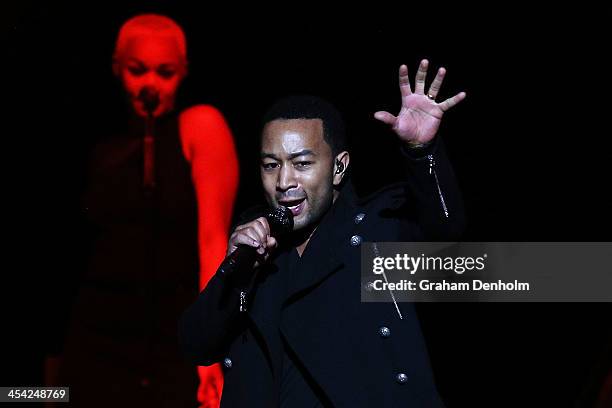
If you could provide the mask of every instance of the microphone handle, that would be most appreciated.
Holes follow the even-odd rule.
[[[145,130],[145,134],[143,142],[143,154],[144,158],[143,169],[143,182],[145,190],[149,192],[153,190],[155,186],[155,142],[153,133],[154,131],[154,117],[150,114],[146,117]]]
[[[219,268],[221,273],[225,276],[225,279],[229,280],[232,286],[243,287],[247,285],[254,276],[254,266],[257,259],[257,255],[256,248],[245,245],[239,245],[235,251],[227,257],[225,259]]]

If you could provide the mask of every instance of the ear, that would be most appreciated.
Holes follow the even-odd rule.
[[[337,155],[334,159],[333,185],[336,187],[340,185],[345,174],[348,168],[350,161],[350,156],[348,151],[343,151]]]

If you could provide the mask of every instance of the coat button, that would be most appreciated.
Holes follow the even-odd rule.
[[[408,379],[407,375],[403,373],[399,373],[396,377],[396,381],[400,384],[405,384],[408,380]]]
[[[352,246],[359,246],[362,242],[362,237],[358,235],[353,235],[351,238],[350,242]]]
[[[357,225],[358,224],[364,219],[365,215],[364,213],[360,213],[355,216],[354,221]]]
[[[387,338],[390,336],[391,332],[389,328],[384,326],[380,327],[378,332],[381,337],[383,338]]]
[[[223,363],[224,367],[228,369],[232,368],[232,364],[233,364],[231,359],[229,358],[225,358],[223,361]]]

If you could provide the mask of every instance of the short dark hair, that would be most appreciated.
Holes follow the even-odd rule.
[[[323,123],[324,139],[331,149],[333,156],[347,149],[345,125],[341,115],[337,109],[329,102],[319,97],[308,95],[293,95],[281,99],[274,103],[263,117],[262,129],[268,123],[275,120],[302,119],[321,119]]]

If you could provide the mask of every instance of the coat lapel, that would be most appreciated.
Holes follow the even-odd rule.
[[[281,276],[286,266],[288,258],[286,253],[281,253],[272,263],[267,265],[259,271],[256,285],[256,289],[249,294],[248,309],[248,315],[259,334],[263,337],[265,350],[263,350],[271,367],[272,372],[276,379],[281,366],[282,356],[280,352],[282,346],[278,328],[280,323],[280,313],[282,302],[284,298],[284,283]]]
[[[324,218],[304,251],[293,288],[293,296],[285,303],[282,311],[280,328],[288,344],[304,367],[334,404],[338,405],[347,400],[348,393],[341,387],[334,387],[329,385],[337,382],[337,375],[351,368],[350,363],[355,354],[363,355],[366,351],[360,349],[360,343],[353,341],[352,331],[355,321],[359,321],[359,308],[354,306],[360,302],[359,293],[360,279],[350,279],[352,262],[347,259],[348,254],[359,254],[358,248],[351,247],[351,237],[356,228],[355,218],[358,209],[352,188],[346,186],[332,208]],[[356,384],[358,390],[364,385],[365,381]]]
[[[288,295],[286,305],[291,303],[307,293],[344,265],[339,250],[339,243],[349,239],[350,233],[354,227],[353,214],[355,207],[355,194],[351,185],[347,183],[342,190],[340,195],[330,210],[323,218],[310,240],[301,257],[299,271]]]

